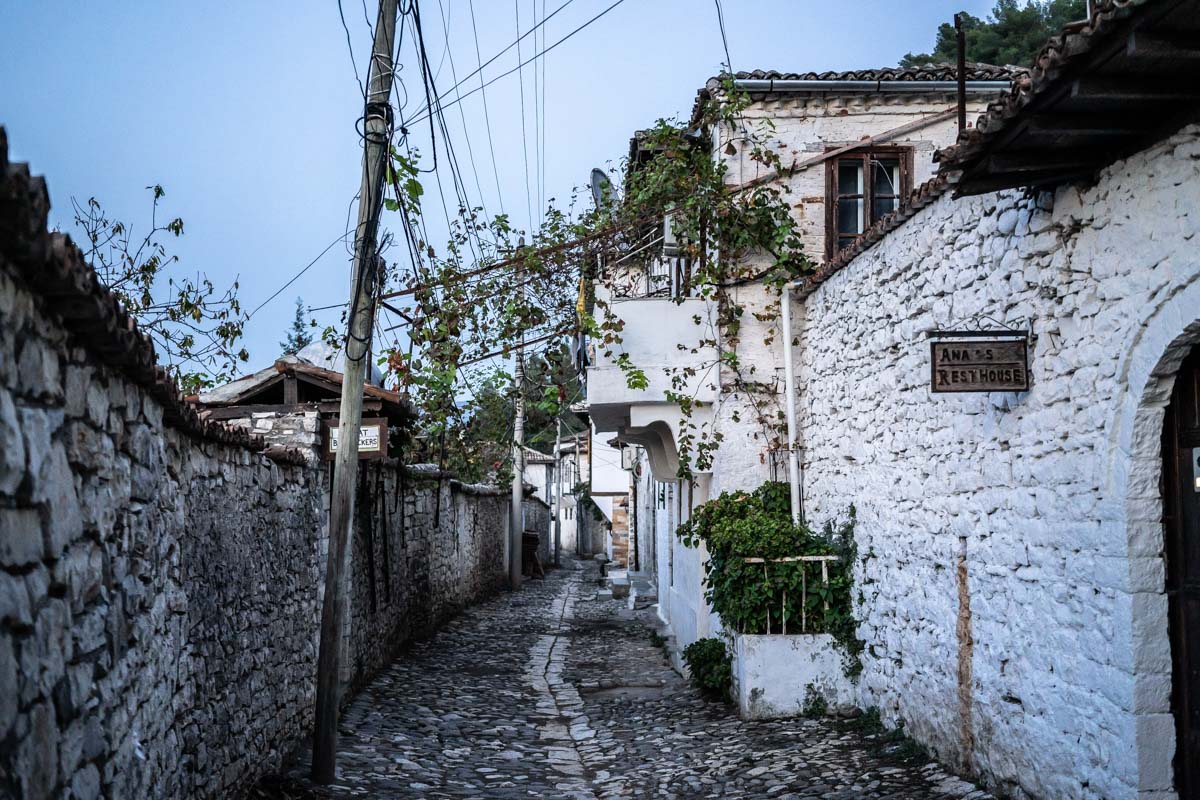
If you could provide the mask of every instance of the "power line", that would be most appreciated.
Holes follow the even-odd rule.
[[[475,71],[464,77],[460,84],[473,77],[510,50],[526,37],[530,35],[537,28],[531,28],[486,62],[479,65]],[[551,18],[571,4],[575,0],[567,0],[548,16],[544,17],[539,26],[544,24]],[[439,101],[445,99],[457,85],[438,98]],[[425,108],[416,113],[428,113],[431,103]],[[412,122],[411,118],[402,124],[406,126]]]
[[[533,122],[535,175],[534,174],[535,192],[537,199],[538,219],[540,223],[543,218],[541,191],[541,150],[542,146],[540,125],[541,107],[539,62],[534,62],[533,67],[533,90],[534,118]],[[537,0],[530,0],[532,6],[533,20],[537,22]],[[538,43],[539,35],[535,32],[534,41],[534,52],[538,50]],[[543,41],[541,46],[544,46],[544,31],[541,31]]]
[[[718,22],[721,36],[726,57],[726,66],[730,74],[733,75],[733,68],[727,39],[722,7],[720,0],[714,0],[717,12]]]
[[[532,205],[530,197],[529,168],[526,127],[525,97],[524,90],[523,70],[518,73],[520,92],[520,105],[522,144],[524,163],[524,178],[530,234],[531,236],[534,229],[532,217]],[[516,18],[517,33],[520,34],[519,8],[520,0],[514,0],[514,7]],[[520,37],[517,41],[518,70],[521,70],[521,60]],[[535,26],[532,30],[537,30]]]
[[[498,203],[502,214],[505,213],[504,209],[503,196],[500,186],[497,163],[491,126],[486,91],[482,91],[483,107],[489,147],[496,187]],[[478,68],[475,72],[480,72],[482,69],[478,36],[475,16],[473,8],[473,0],[469,0],[469,4]],[[480,74],[480,89],[484,90],[483,78]],[[456,92],[456,96],[461,101],[461,96]],[[453,88],[458,89],[457,85]]]
[[[544,58],[539,62],[542,70],[541,89],[541,162],[540,169],[541,179],[539,208],[544,215],[547,200],[545,190],[546,178],[546,158],[547,144],[545,126],[546,128],[546,115],[547,109],[545,97],[546,91],[546,65],[548,59]],[[545,8],[546,0],[541,0],[542,8],[542,16],[545,17]],[[544,47],[546,30],[541,31],[542,43]]]
[[[338,0],[338,6],[339,16],[346,36],[346,40],[356,80],[360,88],[360,91],[365,101],[366,95],[366,91],[364,86],[358,73],[356,59],[354,55],[350,33],[345,19],[341,0]]]
[[[285,290],[303,275],[314,265],[331,249],[339,242],[343,240],[354,231],[348,230],[340,235],[331,242],[313,259],[277,290],[256,307],[246,318],[248,320]]]
[[[441,105],[443,109],[458,103],[484,88],[491,85],[548,53],[622,4],[626,0],[617,0],[606,8],[556,42],[515,67],[495,77],[483,84],[478,88],[469,91],[452,101]],[[423,121],[431,115],[429,109],[425,109],[417,116],[408,120],[403,124],[408,125]]]
[[[462,124],[463,134],[468,149],[469,159],[480,200],[485,215],[490,219],[491,216],[487,209],[487,205],[482,190],[468,130],[462,105],[460,104],[458,108]],[[444,34],[447,44],[447,50],[453,80],[458,81],[452,52],[449,48],[449,40],[450,36],[448,24],[448,18],[444,11],[442,0],[439,0],[439,11],[442,17]],[[456,88],[456,96],[458,93]]]

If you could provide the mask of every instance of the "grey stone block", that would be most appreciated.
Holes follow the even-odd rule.
[[[14,495],[25,476],[26,464],[24,441],[13,401],[9,392],[0,390],[0,494]]]
[[[0,565],[7,567],[20,567],[41,561],[44,551],[44,543],[41,519],[37,509],[12,509],[0,508]]]

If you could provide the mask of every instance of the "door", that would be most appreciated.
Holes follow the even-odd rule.
[[[1166,561],[1166,589],[1168,596],[1169,632],[1173,664],[1172,685],[1172,708],[1176,722],[1175,781],[1180,800],[1200,800],[1200,630],[1200,350],[1198,346],[1181,365],[1164,423],[1163,440],[1164,549]]]

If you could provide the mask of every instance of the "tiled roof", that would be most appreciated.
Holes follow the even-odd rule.
[[[1060,34],[1049,39],[1036,58],[1032,67],[1016,80],[1011,90],[1000,99],[991,103],[974,127],[963,131],[955,144],[936,153],[935,158],[944,170],[962,169],[981,157],[1024,111],[1037,101],[1076,77],[1072,68],[1078,64],[1082,65],[1099,46],[1125,34],[1127,26],[1122,23],[1140,8],[1152,5],[1166,5],[1156,0],[1097,0],[1088,19],[1066,26]]]
[[[957,79],[955,65],[947,63],[932,63],[924,65],[909,67],[890,67],[845,71],[805,72],[801,73],[770,70],[739,71],[732,76],[739,80],[812,80],[835,81],[941,81]],[[1011,66],[1000,66],[978,63],[967,63],[967,80],[1013,80],[1025,73],[1023,69]],[[718,88],[725,74],[709,79],[707,87]]]
[[[910,67],[888,67],[845,71],[803,72],[785,72],[769,70],[738,71],[731,76],[738,80],[804,80],[835,81],[935,81],[956,80],[956,69],[954,65],[945,63],[932,63],[926,65]],[[1025,70],[1010,66],[1001,66],[979,63],[967,63],[967,80],[977,81],[1014,80],[1025,74]],[[721,89],[722,81],[728,77],[728,72],[710,78],[697,95],[692,111],[691,122],[695,123],[704,105]],[[755,97],[766,93],[754,92]]]
[[[810,274],[796,282],[796,291],[801,298],[811,293],[821,284],[852,261],[857,256],[871,247],[920,211],[946,193],[953,186],[945,175],[939,175],[927,181],[912,191],[906,205],[878,220],[861,235]]]
[[[46,301],[45,309],[59,318],[63,327],[92,355],[140,386],[162,406],[165,422],[199,438],[264,451],[264,439],[242,430],[201,419],[195,406],[187,401],[165,369],[157,364],[153,343],[113,294],[104,287],[78,247],[66,235],[47,231],[49,199],[44,179],[32,176],[26,164],[9,163],[6,132],[0,127],[0,260],[5,262]],[[286,463],[305,464],[305,458],[299,451],[273,448],[263,455]]]

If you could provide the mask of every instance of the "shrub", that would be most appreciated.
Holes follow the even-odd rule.
[[[697,508],[676,533],[688,547],[707,546],[709,558],[706,564],[706,598],[729,630],[749,634],[783,633],[786,624],[787,633],[805,633],[831,633],[845,649],[847,675],[859,672],[858,656],[863,646],[856,638],[851,595],[855,554],[853,537],[854,511],[851,507],[849,521],[839,526],[827,524],[819,534],[791,520],[788,484],[769,481],[752,492],[727,492]],[[839,560],[827,562],[828,583],[823,583],[821,562],[769,562],[776,558],[835,555]],[[769,563],[745,563],[747,557],[767,559]]]
[[[706,694],[727,698],[732,684],[732,672],[731,659],[724,642],[716,638],[705,638],[697,641],[684,648],[683,657],[688,667],[693,685]]]

